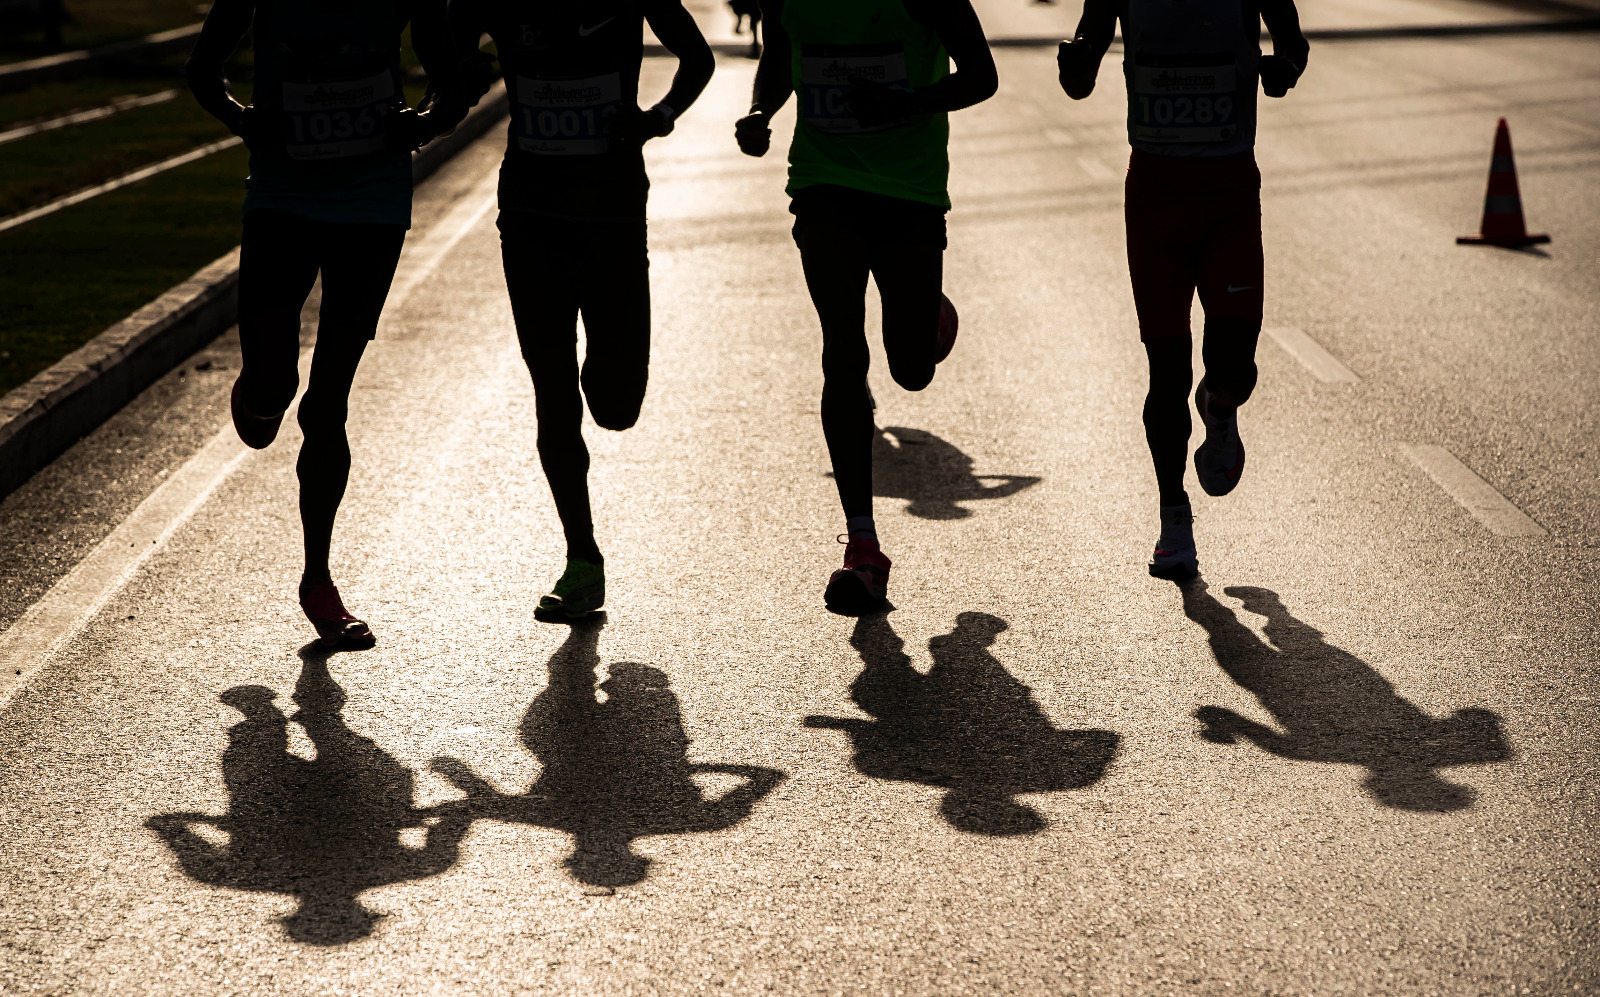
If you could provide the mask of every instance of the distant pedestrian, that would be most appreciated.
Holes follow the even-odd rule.
[[[823,596],[834,612],[855,615],[883,607],[891,563],[880,549],[872,507],[873,400],[867,385],[869,353],[864,324],[864,294],[869,272],[876,282],[883,305],[883,339],[891,374],[902,387],[915,391],[926,387],[955,342],[958,316],[941,288],[949,195],[948,112],[978,104],[997,91],[997,73],[983,30],[969,0],[892,0],[864,5],[852,0],[763,0],[768,42],[757,71],[751,113],[736,123],[736,140],[746,155],[763,156],[771,146],[771,119],[795,93],[799,105],[789,159],[790,210],[796,217],[793,233],[823,335],[821,418],[846,523],[847,543],[843,567],[832,574]]]
[[[500,175],[498,220],[506,281],[518,337],[536,392],[537,449],[565,535],[567,560],[564,572],[534,610],[536,618],[553,623],[581,618],[604,607],[604,560],[594,534],[587,476],[591,459],[581,431],[585,400],[596,423],[607,430],[626,431],[638,420],[647,387],[651,330],[646,220],[648,181],[642,149],[646,141],[671,134],[677,118],[700,96],[715,69],[715,57],[681,0],[605,0],[587,5],[529,5],[516,0],[454,0],[449,17],[459,46],[473,46],[484,31],[492,37],[513,101],[508,144]],[[667,95],[646,111],[637,106],[644,23],[680,61]],[[586,349],[581,368],[577,358],[577,321],[582,314]]]
[[[1077,101],[1092,93],[1100,62],[1121,19],[1131,156],[1126,185],[1127,250],[1136,311],[1151,373],[1143,417],[1159,488],[1161,532],[1148,570],[1152,576],[1182,581],[1198,574],[1191,505],[1183,484],[1190,421],[1187,394],[1192,383],[1190,309],[1197,288],[1206,317],[1203,350],[1205,371],[1194,398],[1207,434],[1193,458],[1201,489],[1213,496],[1226,495],[1238,484],[1246,456],[1237,426],[1237,410],[1250,396],[1258,379],[1254,356],[1262,321],[1264,268],[1260,215],[1260,174],[1254,157],[1257,80],[1268,97],[1283,97],[1303,73],[1309,51],[1293,0],[1087,0],[1074,40],[1062,42],[1058,54],[1060,84]],[[1274,55],[1260,53],[1260,24],[1264,20],[1273,38]]]
[[[444,0],[362,0],[333,6],[308,0],[219,0],[211,7],[187,67],[189,85],[202,106],[243,139],[250,151],[240,264],[239,315],[242,367],[231,397],[232,419],[242,441],[258,450],[271,444],[298,389],[300,312],[320,272],[322,280],[321,309],[308,389],[298,411],[304,439],[297,466],[306,561],[298,592],[301,605],[325,647],[369,648],[376,640],[368,624],[350,615],[331,579],[329,557],[335,517],[346,487],[352,457],[345,429],[349,393],[361,357],[378,323],[410,221],[412,191],[411,152],[464,117],[475,84],[450,53]],[[399,39],[409,23],[414,48],[433,82],[438,101],[431,111],[408,110],[402,88]],[[243,107],[233,98],[223,66],[248,30],[255,50],[252,104]]]
[[[760,37],[758,31],[762,16],[759,0],[729,0],[728,5],[736,17],[735,34],[742,34],[747,22],[751,38],[749,57],[753,59],[759,58],[761,51]]]

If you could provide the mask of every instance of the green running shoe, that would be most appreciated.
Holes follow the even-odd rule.
[[[579,619],[604,608],[604,564],[570,557],[563,573],[551,592],[540,599],[534,613],[536,619],[546,622],[563,622]]]

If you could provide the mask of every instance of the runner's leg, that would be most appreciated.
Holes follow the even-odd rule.
[[[316,243],[302,245],[301,250],[321,262],[322,301],[308,387],[299,409],[298,420],[305,436],[297,464],[306,561],[301,595],[313,584],[330,580],[329,555],[334,522],[347,482],[352,458],[346,432],[349,392],[367,343],[375,333],[406,235],[403,225],[318,222],[310,234]]]
[[[239,323],[241,351],[240,391],[246,410],[257,416],[274,416],[287,410],[298,387],[300,313],[319,271],[311,233],[314,223],[289,213],[259,207],[245,214],[241,244],[239,298]]]
[[[870,358],[864,328],[868,260],[853,232],[799,201],[794,233],[809,290],[823,331],[823,386],[821,409],[823,429],[846,519],[872,515],[871,447],[876,430],[866,380]]]
[[[585,332],[585,354],[580,383],[591,414],[600,427],[621,432],[636,424],[647,388],[651,329],[649,273],[646,222],[642,220],[598,220],[585,225],[589,248],[579,280],[582,291],[581,311]]]
[[[883,312],[883,339],[890,372],[897,384],[907,390],[918,391],[930,384],[935,372],[938,352],[942,278],[942,241],[909,240],[891,245],[873,255],[871,270],[879,291]]]
[[[519,341],[535,390],[538,452],[565,535],[569,557],[599,563],[602,559],[594,538],[587,482],[589,454],[581,432],[583,405],[577,356],[578,281],[581,270],[593,263],[579,258],[585,234],[583,225],[550,216],[516,212],[501,212],[498,222],[508,289]]]
[[[1262,240],[1259,187],[1253,184],[1215,197],[1220,216],[1200,250],[1197,286],[1206,317],[1202,349],[1206,386],[1213,397],[1213,411],[1224,419],[1251,396],[1257,380],[1255,353],[1263,316],[1264,257]]]

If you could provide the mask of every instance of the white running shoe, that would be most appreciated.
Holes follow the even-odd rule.
[[[1190,505],[1160,507],[1161,533],[1148,568],[1151,576],[1177,582],[1193,579],[1199,573],[1197,555],[1192,529],[1193,517]]]

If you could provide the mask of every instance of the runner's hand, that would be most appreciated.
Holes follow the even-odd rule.
[[[243,108],[233,130],[244,142],[249,150],[256,153],[282,152],[285,145],[285,132],[283,116],[277,111],[251,105]]]
[[[1264,55],[1260,58],[1259,69],[1263,91],[1268,97],[1281,98],[1285,96],[1288,90],[1294,87],[1300,74],[1300,68],[1286,57],[1274,55]]]
[[[609,119],[609,134],[614,148],[638,147],[650,139],[667,135],[672,129],[664,116],[653,108],[647,111],[634,107],[620,107]]]
[[[385,145],[390,148],[414,152],[436,136],[437,130],[428,114],[419,112],[414,109],[407,108],[399,111],[389,117],[384,134]]]
[[[770,150],[771,140],[770,115],[756,111],[738,120],[735,125],[735,137],[741,152],[753,157],[762,157]]]
[[[852,78],[852,88],[844,99],[851,112],[863,126],[872,127],[909,118],[916,112],[915,96],[910,91],[891,88],[863,78]]]
[[[1093,92],[1099,63],[1091,53],[1087,44],[1067,40],[1060,43],[1057,56],[1059,81],[1063,90],[1074,100],[1083,100]]]

